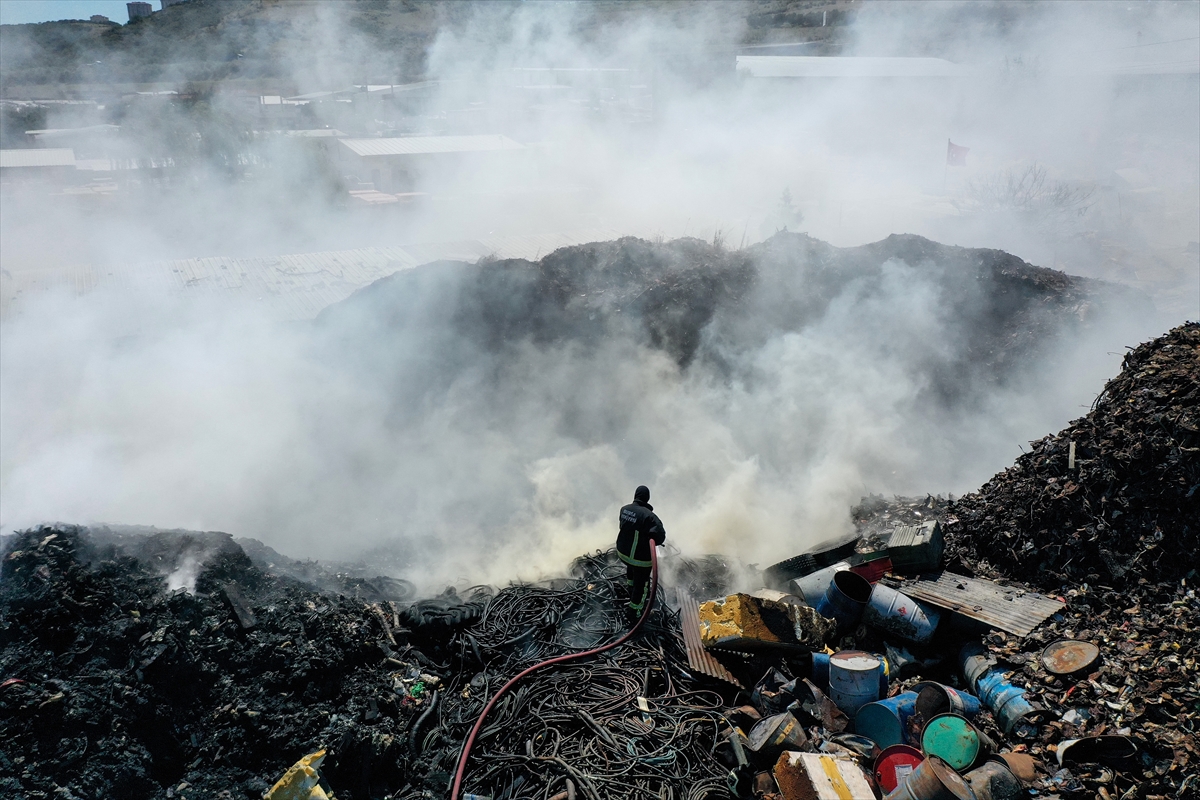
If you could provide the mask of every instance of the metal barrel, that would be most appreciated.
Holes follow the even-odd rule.
[[[1037,763],[1033,756],[1027,753],[1009,753],[1001,753],[998,757],[1005,762],[1011,772],[1023,783],[1031,783],[1037,779]]]
[[[918,694],[915,709],[925,720],[931,719],[938,714],[950,712],[972,719],[981,711],[980,699],[971,694],[959,691],[936,682],[929,681],[918,684],[912,688]]]
[[[813,652],[812,657],[812,665],[809,679],[822,690],[827,690],[829,685],[829,666],[830,654]],[[889,689],[889,666],[887,660],[884,656],[876,656],[880,659],[879,680],[879,697],[886,697]]]
[[[830,654],[814,652],[812,656],[812,670],[810,680],[820,688],[827,689],[829,684],[829,666]]]
[[[960,652],[959,657],[960,667],[968,687],[975,687],[979,679],[995,665],[995,660],[987,655],[981,643],[975,642],[964,646]]]
[[[862,613],[863,621],[885,632],[890,633],[901,639],[920,644],[926,643],[932,638],[940,620],[940,613],[932,608],[924,606],[912,598],[884,584],[876,583],[872,588],[869,601]]]
[[[1028,797],[1028,793],[1024,788],[1022,783],[1013,773],[1002,759],[994,756],[966,774],[964,778],[979,800],[1022,800]]]
[[[892,697],[862,705],[855,715],[855,732],[874,740],[880,747],[887,748],[904,743],[908,722],[915,712],[915,704],[918,694],[910,691]]]
[[[935,756],[929,756],[916,767],[910,775],[891,792],[887,794],[885,800],[978,800],[970,786],[950,767],[941,759]]]
[[[773,755],[784,749],[798,749],[804,746],[807,740],[803,727],[791,713],[785,712],[761,720],[753,727],[747,737],[749,748],[757,753]]]
[[[882,790],[886,793],[892,792],[900,785],[904,783],[911,774],[924,759],[924,755],[916,748],[903,744],[896,744],[884,748],[877,757],[874,764],[874,772],[876,780]]]
[[[863,651],[843,651],[831,657],[829,663],[829,697],[837,706],[849,716],[853,716],[862,705],[875,701],[879,696],[879,671],[881,667],[880,660],[877,656]]]
[[[1045,711],[1032,705],[1025,697],[1025,690],[1010,683],[1005,678],[1007,674],[1003,669],[993,668],[977,680],[976,688],[980,701],[991,710],[1002,730],[1007,734],[1012,734],[1024,739],[1035,734],[1037,730],[1036,723]]]
[[[823,616],[837,621],[838,633],[842,634],[853,628],[860,620],[872,592],[872,586],[865,578],[847,570],[834,573],[833,579],[822,598],[813,607]]]
[[[809,574],[790,580],[787,585],[791,592],[800,596],[807,603],[815,608],[817,604],[824,596],[837,572],[849,570],[851,565],[846,561],[842,561],[815,571]]]
[[[968,770],[985,760],[995,749],[995,743],[962,715],[942,713],[927,721],[921,735],[921,749],[928,756],[937,756],[953,768],[960,771]]]

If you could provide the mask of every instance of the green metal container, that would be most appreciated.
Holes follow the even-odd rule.
[[[922,749],[927,757],[936,756],[944,761],[956,770],[962,772],[982,763],[995,749],[994,743],[984,734],[976,728],[963,716],[951,713],[944,713],[934,717],[927,722],[922,732],[921,741]]]

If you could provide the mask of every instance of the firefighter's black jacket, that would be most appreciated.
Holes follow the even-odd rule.
[[[617,552],[622,561],[634,566],[645,567],[651,566],[650,555],[651,539],[657,544],[662,544],[666,538],[665,530],[660,519],[653,512],[653,507],[648,503],[636,500],[621,509],[619,517],[620,526],[617,542]]]

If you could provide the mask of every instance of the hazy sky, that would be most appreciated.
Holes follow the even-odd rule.
[[[125,23],[128,17],[125,0],[0,0],[0,24],[24,24],[66,19],[87,19],[96,14],[103,15],[116,22]],[[151,2],[156,12],[160,7],[160,2]]]

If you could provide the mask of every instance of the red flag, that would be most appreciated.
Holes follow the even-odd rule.
[[[965,166],[967,154],[971,148],[956,145],[948,139],[947,162],[947,166]]]

